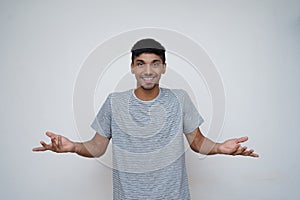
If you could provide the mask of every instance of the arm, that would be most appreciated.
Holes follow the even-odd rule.
[[[254,153],[254,149],[248,150],[247,151],[247,147],[243,147],[240,143],[248,141],[248,137],[245,137],[230,139],[222,143],[216,143],[205,137],[204,137],[199,128],[196,128],[192,133],[186,134],[186,136],[192,150],[198,153],[204,154],[207,155],[219,154],[234,155],[240,155],[245,156],[258,157],[259,155]]]
[[[66,152],[76,153],[81,156],[88,157],[99,157],[104,154],[108,145],[109,141],[109,139],[97,133],[95,135],[90,141],[82,142],[83,143],[75,142],[74,142],[63,136],[55,134],[50,132],[46,132],[46,135],[51,138],[51,143],[47,144],[43,141],[39,143],[43,146],[41,147],[37,147],[32,150],[36,152],[41,151],[45,151],[49,150],[58,153],[68,153]]]

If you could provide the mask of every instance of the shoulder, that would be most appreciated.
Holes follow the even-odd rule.
[[[166,93],[172,94],[177,98],[182,101],[183,100],[187,97],[188,97],[188,93],[183,89],[170,89],[164,88],[165,91],[166,89]]]
[[[133,90],[134,89],[129,89],[131,90],[128,90],[120,92],[113,92],[108,95],[108,98],[111,99],[125,99],[123,98],[128,97],[132,94]]]

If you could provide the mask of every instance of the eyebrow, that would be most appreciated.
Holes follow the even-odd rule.
[[[146,63],[145,62],[145,61],[140,59],[136,60],[136,62]]]
[[[153,60],[152,63],[159,62],[161,62],[161,60],[157,59],[155,60]]]
[[[153,60],[152,59],[151,63],[161,62],[161,60],[157,59]],[[146,61],[139,59],[137,59],[136,62],[146,63],[144,62]]]

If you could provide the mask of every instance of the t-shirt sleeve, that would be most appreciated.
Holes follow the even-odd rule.
[[[193,103],[190,98],[187,92],[185,91],[184,90],[183,101],[183,107],[182,105],[183,111],[183,130],[184,134],[187,134],[192,132],[201,125],[204,121],[202,117]]]
[[[100,109],[91,125],[91,126],[95,131],[101,135],[110,139],[112,135],[111,134],[111,113],[111,95],[109,95],[104,103]]]

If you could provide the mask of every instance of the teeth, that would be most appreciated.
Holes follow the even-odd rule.
[[[143,78],[143,79],[148,81],[154,79],[152,78]]]

